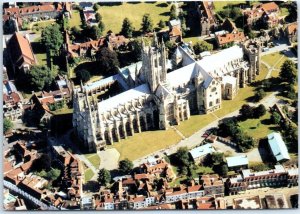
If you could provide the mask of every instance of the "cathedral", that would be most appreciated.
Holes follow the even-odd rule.
[[[261,49],[259,44],[249,40],[240,47],[234,46],[212,54],[208,54],[198,61],[194,60],[193,53],[187,45],[178,46],[172,58],[168,61],[166,48],[163,42],[159,44],[155,35],[151,45],[142,44],[142,60],[124,68],[120,68],[116,75],[91,83],[84,85],[74,90],[73,101],[73,125],[78,136],[90,152],[105,148],[106,144],[112,144],[140,132],[158,129],[167,129],[173,125],[179,125],[181,121],[188,120],[191,114],[206,114],[221,108],[222,99],[233,99],[240,87],[244,87],[246,83],[251,83],[259,72],[259,62]]]

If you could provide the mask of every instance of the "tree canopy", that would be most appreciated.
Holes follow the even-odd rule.
[[[102,17],[100,13],[98,11],[95,16],[95,18],[97,22],[102,21]]]
[[[119,164],[119,169],[121,173],[125,174],[129,174],[133,168],[133,164],[132,161],[131,161],[127,158],[125,159],[120,161]]]
[[[134,28],[131,21],[127,18],[126,17],[123,21],[121,32],[121,34],[125,36],[126,37],[131,38],[133,34]]]
[[[52,82],[57,74],[56,74],[47,67],[48,66],[42,65],[31,66],[30,72],[26,73],[26,81],[32,90],[39,91],[43,90],[45,88],[49,88]]]
[[[170,9],[170,20],[173,20],[178,18],[176,6],[173,4],[172,5]]]
[[[90,77],[91,77],[89,72],[87,70],[83,69],[82,70],[78,70],[76,73],[76,79],[78,83],[81,81],[83,82],[81,83],[86,83],[89,79],[90,81]]]
[[[282,64],[280,72],[280,76],[282,80],[282,81],[292,83],[294,84],[296,82],[297,78],[297,70],[294,62],[289,59],[288,59]]]
[[[118,62],[117,54],[113,51],[106,47],[102,47],[96,54],[96,59],[98,63],[100,71],[104,74],[111,75],[116,73],[117,72],[117,68],[119,65],[119,60]]]
[[[6,118],[4,118],[3,123],[3,132],[5,133],[12,129],[14,125],[13,125],[12,121]]]
[[[176,161],[178,166],[187,167],[191,164],[189,155],[189,151],[187,147],[180,147],[177,151],[177,153],[175,155]]]
[[[198,42],[194,44],[193,48],[196,55],[198,55],[202,52],[207,51],[212,51],[213,49],[213,45],[203,40],[202,41],[198,41]]]
[[[41,36],[43,44],[45,45],[48,50],[53,51],[54,51],[55,54],[57,54],[61,47],[63,43],[63,38],[62,34],[60,30],[60,27],[57,23],[50,25],[43,29]]]
[[[98,181],[101,185],[106,186],[111,180],[111,175],[109,171],[103,168],[99,170],[98,177]]]
[[[158,24],[159,28],[161,28],[161,29],[166,27],[165,21],[161,20],[160,20]]]
[[[142,30],[145,34],[146,33],[153,31],[153,22],[151,18],[149,13],[146,14],[145,13],[142,19],[142,22],[141,27],[142,25]]]

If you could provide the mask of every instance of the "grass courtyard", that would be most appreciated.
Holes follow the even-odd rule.
[[[80,30],[81,28],[82,22],[80,14],[80,11],[78,10],[72,10],[72,16],[69,20],[68,22],[68,26],[71,28],[75,26],[79,28]]]
[[[261,57],[261,60],[268,64],[268,65],[272,67],[275,66],[274,69],[280,69],[282,64],[283,64],[286,59],[288,59],[285,55],[279,52],[275,52],[277,53],[273,53],[265,55]]]
[[[91,164],[97,169],[98,169],[100,165],[100,158],[98,154],[96,153],[91,153],[93,154],[88,154],[84,156],[91,162]]]
[[[149,131],[140,133],[133,136],[130,136],[126,139],[120,141],[122,142],[114,143],[113,147],[119,151],[120,155],[119,161],[124,159],[127,158],[131,160],[135,160],[158,150],[163,149],[176,143],[180,141],[180,136],[172,129],[167,130],[163,130]]]
[[[94,175],[93,171],[90,169],[86,169],[88,170],[85,170],[84,174],[85,178],[85,182],[88,182],[90,179],[91,181],[91,179]]]
[[[260,118],[256,119],[248,119],[239,123],[240,128],[246,133],[250,136],[256,139],[264,138],[265,137],[269,134],[275,130],[276,130],[277,126],[271,123],[270,119],[271,115],[268,111],[265,115]]]
[[[216,12],[217,12],[221,11],[225,9],[224,7],[225,7],[230,4],[233,5],[239,4],[243,3],[243,4],[247,2],[245,1],[214,1],[215,11]]]
[[[124,18],[128,18],[132,23],[135,28],[135,30],[139,30],[141,27],[142,18],[144,14],[149,13],[153,22],[153,27],[156,27],[160,20],[167,21],[169,20],[169,14],[171,5],[164,2],[149,2],[135,3],[137,2],[125,3],[125,1],[122,5],[106,6],[101,6],[98,12],[102,15],[104,23],[106,27],[105,31],[111,30],[115,33],[119,33],[121,29]]]

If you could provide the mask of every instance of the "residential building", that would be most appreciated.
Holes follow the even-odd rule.
[[[155,160],[153,157],[152,159],[148,159],[148,162],[141,165],[140,168],[141,172],[150,175],[156,175],[154,176],[158,178],[160,177],[164,177],[169,181],[171,181],[176,177],[170,165],[163,159]]]
[[[285,196],[286,195],[278,193],[280,194],[267,195],[265,196],[266,206],[267,204],[267,209],[288,209],[289,207]]]
[[[225,181],[225,193],[227,193],[229,195],[235,195],[241,192],[243,192],[247,190],[248,186],[247,181],[246,183],[241,175],[237,175],[236,177],[232,177],[224,179]]]
[[[180,43],[182,40],[182,35],[181,22],[178,18],[178,20],[173,20],[169,21],[169,37],[170,41],[177,42],[175,43]]]
[[[268,144],[272,154],[274,157],[275,161],[280,162],[285,161],[290,159],[290,157],[286,146],[285,143],[282,138],[280,134],[281,133],[272,132],[274,133],[269,134],[268,137]]]
[[[224,194],[224,183],[221,178],[216,174],[212,174],[214,175],[202,175],[200,179],[200,184],[203,186],[204,190],[204,194],[206,195],[210,195],[212,196],[216,194]]]
[[[81,7],[83,12],[84,18],[85,23],[91,26],[93,25],[97,25],[99,23],[96,20],[96,16],[95,16],[96,14],[93,8],[93,3],[91,2],[80,2],[79,4]]]
[[[3,83],[3,109],[4,117],[9,119],[12,120],[20,119],[23,113],[23,107],[21,97],[15,86],[12,81],[4,80]]]
[[[242,168],[248,168],[249,161],[248,160],[247,155],[241,155],[239,156],[231,157],[227,157],[226,160],[227,164],[229,169],[234,170],[238,170]]]
[[[195,163],[198,163],[202,161],[208,154],[212,154],[212,153],[216,152],[216,151],[212,145],[213,144],[208,143],[208,144],[203,145],[195,148],[189,151],[189,152],[191,155]]]
[[[31,66],[35,65],[37,61],[33,53],[33,51],[30,42],[26,37],[19,33],[14,33],[12,37],[8,40],[7,46],[9,53],[10,59],[13,67],[14,73],[15,74],[19,72],[23,72],[26,73],[30,70]]]
[[[276,164],[275,169],[265,171],[253,172],[249,169],[242,170],[243,181],[247,182],[248,187],[246,188],[250,189],[254,189],[263,187],[282,186],[286,186],[287,182],[288,174],[282,165],[277,165]]]
[[[227,45],[236,44],[244,42],[246,39],[243,32],[238,32],[234,33],[228,33],[221,35],[216,36],[217,43],[219,47],[223,47]]]
[[[213,1],[200,1],[202,2],[197,2],[196,4],[198,8],[197,9],[199,15],[200,23],[200,34],[201,36],[208,35],[213,31],[214,31],[218,24],[217,25],[217,20],[214,13],[214,6]]]
[[[298,26],[297,22],[294,22],[289,24],[285,27],[285,31],[284,31],[287,38],[289,42],[289,44],[291,44],[295,42],[297,42],[297,26]]]
[[[262,209],[261,199],[260,196],[256,195],[258,196],[242,196],[239,198],[234,198],[233,201],[233,209]]]

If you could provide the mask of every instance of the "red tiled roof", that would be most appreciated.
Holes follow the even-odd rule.
[[[5,8],[4,10],[4,14],[9,15],[15,14],[19,15],[31,13],[42,12],[54,11],[56,10],[54,6],[53,5],[45,4],[47,5],[42,5],[32,6],[21,8],[15,7],[9,8]]]
[[[266,12],[271,12],[276,10],[280,10],[279,9],[278,5],[274,2],[267,2],[269,3],[265,3],[261,5],[261,8]]]
[[[297,22],[295,22],[290,24],[287,26],[288,35],[289,34],[295,34],[297,31]]]
[[[172,37],[173,36],[181,36],[182,35],[181,28],[178,26],[174,26],[170,32],[169,31],[169,35]]]
[[[222,45],[232,42],[237,42],[244,41],[245,39],[244,33],[242,32],[238,32],[240,33],[230,33],[222,35],[218,35],[217,38],[219,44]]]
[[[199,205],[198,203],[197,209],[215,209],[215,207],[213,203],[200,203]]]
[[[28,40],[19,33],[15,33],[11,38],[9,41],[8,46],[8,47],[10,50],[12,59],[14,63],[15,64],[19,66],[23,64],[25,62],[31,65],[35,64],[35,60],[33,52],[30,44]]]
[[[13,92],[9,95],[5,94],[3,94],[3,100],[5,103],[8,102],[13,102],[11,103],[15,104],[19,103],[21,99],[20,100],[20,96],[15,92]]]
[[[197,185],[193,186],[189,186],[188,189],[189,194],[190,192],[194,192],[199,191],[202,187],[202,185]]]

